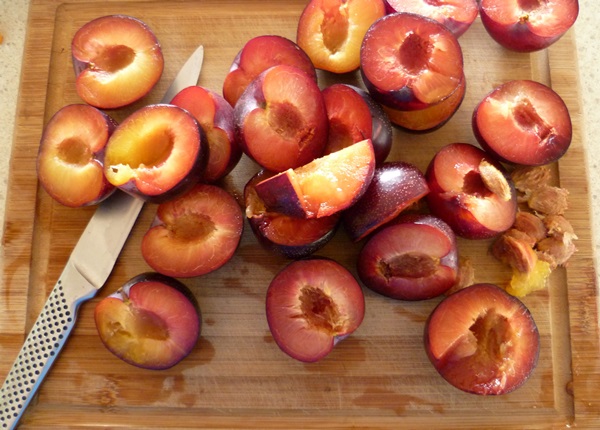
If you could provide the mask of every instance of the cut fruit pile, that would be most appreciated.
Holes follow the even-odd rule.
[[[518,298],[544,287],[553,269],[566,264],[575,250],[576,235],[565,216],[568,192],[551,184],[548,167],[567,152],[572,135],[569,113],[558,93],[534,81],[511,81],[491,90],[472,112],[473,137],[480,145],[449,141],[436,152],[425,172],[404,160],[387,160],[394,143],[393,126],[410,132],[429,132],[445,125],[460,108],[468,85],[459,37],[467,31],[479,12],[489,34],[508,48],[523,51],[546,48],[571,26],[577,11],[573,0],[553,9],[541,5],[560,1],[527,2],[526,12],[535,19],[520,31],[524,45],[515,46],[514,28],[496,0],[410,0],[310,0],[299,17],[296,42],[277,35],[257,36],[243,44],[223,80],[221,92],[195,85],[181,90],[170,103],[141,106],[118,124],[100,109],[116,109],[139,100],[150,92],[162,74],[163,60],[160,44],[149,26],[135,18],[115,14],[91,21],[74,34],[72,46],[78,93],[85,104],[65,106],[50,120],[42,137],[38,158],[39,182],[58,203],[75,207],[99,203],[117,189],[156,205],[156,217],[141,241],[141,257],[156,272],[142,274],[99,302],[95,314],[98,332],[108,350],[135,366],[155,369],[170,368],[190,353],[201,334],[200,308],[180,278],[202,276],[225,267],[234,257],[242,236],[245,216],[257,241],[268,250],[293,260],[275,275],[266,292],[265,315],[274,341],[285,354],[304,363],[325,360],[335,345],[358,329],[366,314],[363,286],[394,301],[440,299],[425,325],[424,345],[430,361],[446,381],[463,391],[484,395],[509,393],[523,384],[535,368],[540,347],[537,326],[524,304]],[[506,288],[472,281],[472,269],[461,258],[457,237],[466,240],[495,239],[490,252],[514,274]],[[349,241],[362,244],[353,268],[316,255],[337,233],[341,225]],[[245,155],[258,170],[247,180],[239,202],[222,185]],[[363,88],[342,83],[345,72],[359,71]],[[316,71],[322,69],[341,82],[324,85]],[[562,26],[550,26],[552,14],[565,12]]]

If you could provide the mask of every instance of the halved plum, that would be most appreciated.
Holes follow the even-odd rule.
[[[354,241],[359,241],[383,225],[395,218],[404,210],[428,194],[429,190],[426,178],[417,167],[409,163],[401,161],[389,161],[375,168],[373,179],[360,199],[345,211],[343,215],[343,224],[350,238]]]
[[[327,142],[328,130],[327,112],[321,91],[312,77],[296,67],[285,65],[276,65],[263,72],[251,83],[235,105],[234,114],[238,140],[244,152],[265,169],[278,172],[301,166],[322,155]]]
[[[172,99],[171,103],[184,109],[191,113],[199,123],[206,135],[208,148],[208,159],[206,169],[202,178],[203,182],[213,183],[230,173],[242,157],[242,151],[235,137],[235,131],[233,109],[229,103],[221,96],[212,90],[198,86],[190,86],[182,90]]]
[[[482,148],[503,161],[515,164],[533,166],[548,164],[561,158],[570,146],[572,137],[572,125],[569,111],[563,99],[551,88],[541,83],[529,80],[511,80],[497,87],[485,96],[481,102],[474,109],[472,123],[474,133]]]
[[[73,64],[76,77],[76,91],[83,101],[93,106],[104,109],[114,109],[133,103],[149,93],[159,80],[163,72],[164,64],[162,49],[156,36],[147,24],[136,18],[124,15],[109,15],[94,19],[81,27],[74,35],[71,46]]]
[[[102,155],[109,138],[118,125],[112,117],[92,106],[81,104],[66,105],[55,113],[45,127],[41,138],[37,158],[37,173],[40,184],[53,199],[67,207],[79,207],[97,204],[112,194],[115,188],[106,178],[103,171]]]
[[[121,359],[128,363],[141,368],[161,370],[172,367],[188,355],[196,345],[200,335],[201,327],[200,309],[196,299],[188,288],[178,280],[152,272],[148,272],[136,276],[123,285],[118,291],[102,299],[96,306],[94,313],[95,324],[100,338],[108,350]]]
[[[391,298],[403,300],[424,300],[439,296],[455,285],[458,275],[458,253],[455,236],[451,228],[439,218],[429,215],[402,216],[370,237],[358,255],[357,268],[359,277],[364,284],[374,291]]]
[[[246,209],[246,215],[253,233],[257,239],[265,248],[278,253],[288,258],[297,259],[309,256],[327,244],[334,236],[342,214],[339,212],[332,215],[319,218],[303,218],[291,216],[276,212],[267,211],[264,204],[255,191],[256,184],[274,175],[271,171],[260,170],[249,180],[244,188],[244,198]]]
[[[322,258],[310,258],[292,262],[277,274],[268,287],[266,301],[266,312],[268,325],[274,340],[281,350],[294,359],[304,362],[316,362],[327,356],[333,349],[335,345],[355,331],[363,321],[365,310],[365,305],[363,292],[358,282],[348,270],[333,260]]]
[[[458,236],[470,239],[482,239],[494,237],[509,229],[515,221],[517,209],[517,201],[515,187],[504,167],[490,155],[476,146],[465,143],[454,143],[445,146],[438,151],[429,164],[426,175],[430,191],[426,199],[431,212],[449,224]]]
[[[255,189],[257,194],[264,203],[267,210],[293,216],[309,218],[318,218],[331,215],[349,207],[361,197],[369,185],[373,177],[375,168],[375,155],[369,138],[338,151],[322,157],[296,169],[289,169],[283,172],[256,184]]]
[[[338,83],[329,86],[322,91],[329,121],[329,137],[324,153],[325,155],[338,150],[365,139],[371,139],[375,153],[377,166],[383,163],[391,151],[393,135],[392,127],[389,119],[381,106],[372,99],[367,91],[352,85]]]
[[[223,96],[233,107],[251,82],[261,73],[271,67],[280,64],[285,64],[297,67],[305,72],[316,81],[317,77],[315,68],[307,54],[293,41],[284,37],[276,35],[261,35],[248,40],[235,57],[228,73],[223,81]]]
[[[218,269],[228,262],[233,256],[239,244],[243,230],[243,215],[241,209],[233,196],[218,186],[206,184],[198,184],[183,195],[158,205],[155,219],[151,227],[144,235],[141,245],[142,256],[148,265],[161,274],[176,277],[191,277],[203,275]]]
[[[495,285],[482,283],[469,286],[446,297],[437,306],[427,320],[424,338],[426,352],[432,364],[444,379],[457,388],[466,392],[482,395],[499,395],[511,392],[521,386],[530,376],[537,364],[540,346],[539,334],[535,321],[526,306],[519,300]]]
[[[420,110],[436,104],[453,94],[463,78],[463,57],[461,47],[456,37],[443,25],[429,18],[411,13],[393,13],[377,20],[366,33],[361,48],[361,74],[367,90],[376,101],[391,108],[401,110]]]
[[[386,15],[383,0],[310,0],[303,11],[298,22],[297,35],[297,43],[309,56],[316,68],[335,73],[346,73],[358,69],[360,65],[360,45],[368,28],[378,19]]]
[[[419,14],[435,20],[446,26],[458,38],[468,30],[478,15],[478,4],[477,0],[385,0],[387,13],[406,12]]]
[[[112,134],[106,146],[103,161],[105,176],[110,183],[128,193],[154,203],[159,203],[177,196],[185,192],[195,185],[203,176],[208,157],[205,135],[195,118],[185,110],[176,106],[167,104],[158,104],[142,107],[126,118]]]
[[[532,52],[546,48],[555,42],[561,37],[572,27],[576,20],[579,12],[578,0],[480,0],[479,5],[480,17],[485,29],[493,39],[505,48],[519,52]]]

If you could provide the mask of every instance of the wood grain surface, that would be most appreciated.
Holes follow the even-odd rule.
[[[93,323],[94,305],[130,278],[149,269],[139,251],[141,238],[151,223],[156,206],[146,205],[108,282],[97,297],[83,306],[74,332],[21,423],[22,429],[75,428],[248,428],[259,429],[410,428],[600,428],[600,362],[597,291],[590,240],[588,188],[584,160],[580,105],[575,52],[570,32],[549,50],[533,54],[510,53],[495,45],[478,20],[460,40],[464,53],[468,92],[459,112],[440,130],[426,134],[410,134],[394,130],[394,147],[389,159],[410,161],[424,170],[435,151],[450,142],[475,142],[469,122],[476,103],[495,86],[510,79],[533,79],[550,85],[567,101],[574,124],[574,141],[568,152],[553,169],[556,182],[570,191],[569,217],[579,237],[578,250],[567,268],[554,271],[548,289],[525,297],[542,336],[539,363],[528,383],[509,395],[481,397],[464,393],[444,382],[426,358],[422,338],[425,320],[440,299],[411,303],[389,300],[366,289],[366,317],[361,327],[318,364],[301,364],[282,353],[270,337],[264,310],[265,293],[271,279],[288,261],[267,252],[257,244],[247,224],[238,252],[226,266],[206,276],[184,280],[197,297],[203,313],[202,337],[192,354],[174,368],[164,371],[140,370],[117,359],[102,346]],[[33,0],[30,11],[7,204],[2,280],[0,286],[0,378],[4,378],[94,208],[69,209],[54,203],[36,183],[35,159],[43,126],[56,111],[66,104],[81,102],[75,91],[69,43],[76,30],[88,20],[107,14],[122,13],[136,16],[151,26],[163,46],[166,63],[163,78],[151,94],[131,107],[111,112],[118,121],[145,104],[158,101],[179,68],[198,43],[205,46],[205,63],[199,84],[219,92],[233,58],[249,38],[263,34],[278,34],[294,40],[298,17],[305,2],[275,0],[168,2],[57,1]],[[473,262],[477,282],[507,283],[511,273],[488,254],[490,241],[459,240],[459,253]],[[355,273],[356,253],[362,244],[351,244],[342,229],[318,255],[331,256]],[[256,166],[245,157],[223,184],[237,198]],[[337,77],[320,72],[321,86],[340,80],[361,85],[357,72]]]

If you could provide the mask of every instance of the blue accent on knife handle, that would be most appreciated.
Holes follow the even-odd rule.
[[[53,289],[33,327],[27,337],[0,391],[0,429],[14,429],[19,421],[74,327],[78,309],[81,303],[93,297],[97,290],[90,287],[86,279],[75,270],[72,265],[68,265]],[[65,288],[63,278],[68,276],[69,288]]]

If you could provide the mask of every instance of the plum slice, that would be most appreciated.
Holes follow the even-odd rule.
[[[144,260],[156,271],[165,275],[176,277],[190,277],[203,275],[218,269],[228,262],[233,256],[239,244],[243,230],[243,216],[237,201],[225,190],[215,185],[199,184],[183,195],[159,205],[152,227],[147,231],[142,240],[141,249]]]
[[[350,335],[360,326],[364,317],[365,309],[364,296],[360,285],[348,270],[333,260],[322,258],[312,258],[295,261],[289,264],[276,275],[268,287],[266,301],[266,312],[269,328],[274,339],[281,350],[294,359],[304,362],[316,362],[327,356],[333,349],[336,344]]]
[[[464,288],[444,298],[433,311],[427,320],[424,338],[426,352],[432,364],[444,379],[460,390],[480,395],[499,395],[509,393],[521,386],[529,377],[537,364],[540,346],[539,333],[532,315],[522,302],[495,285],[482,283]]]
[[[318,218],[331,215],[349,207],[357,201],[363,194],[372,180],[375,168],[375,155],[369,138],[338,151],[319,158],[307,164],[296,169],[290,169],[258,183],[255,187],[256,192],[268,210],[294,216],[309,218]]]
[[[201,328],[200,308],[195,298],[187,287],[178,280],[152,272],[138,275],[127,282],[116,292],[102,299],[96,306],[94,313],[96,327],[101,340],[108,350],[125,362],[141,368],[160,370],[170,368],[189,355],[199,339]]]

